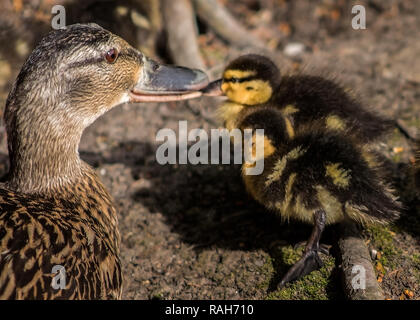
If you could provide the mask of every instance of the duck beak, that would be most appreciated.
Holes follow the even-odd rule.
[[[221,87],[223,83],[223,79],[218,79],[220,80],[216,80],[207,85],[205,88],[201,89],[202,94],[206,96],[223,96],[224,94],[221,88]]]
[[[199,70],[176,66],[162,65],[148,58],[143,58],[143,64],[142,73],[137,83],[130,93],[132,102],[160,102],[177,101],[195,98],[202,96],[202,92],[198,90],[205,88],[209,82],[207,75],[203,72]]]

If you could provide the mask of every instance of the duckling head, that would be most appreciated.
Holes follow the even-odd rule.
[[[266,57],[254,54],[249,54],[240,57],[232,61],[226,68],[223,74],[221,87],[221,91],[233,102],[244,105],[251,105],[262,104],[269,101],[280,78],[280,72],[274,63]]]
[[[121,38],[95,24],[75,24],[59,30],[52,31],[42,39],[24,64],[7,99],[4,117],[8,136],[9,155],[11,164],[11,175],[15,182],[10,184],[18,189],[26,190],[35,188],[34,184],[43,177],[57,180],[73,175],[78,168],[78,146],[83,130],[100,116],[115,106],[124,102],[144,102],[173,101],[197,97],[202,94],[196,91],[208,85],[208,78],[203,72],[186,68],[161,65],[145,56]]]

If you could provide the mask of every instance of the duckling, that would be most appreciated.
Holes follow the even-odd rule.
[[[238,120],[238,113],[248,106],[255,106],[262,105],[278,108],[285,116],[292,116],[296,127],[316,120],[322,120],[326,127],[340,131],[346,130],[362,141],[375,141],[389,131],[394,125],[393,121],[372,113],[364,108],[360,103],[350,96],[347,91],[332,81],[321,77],[305,75],[282,76],[276,65],[267,57],[254,54],[248,54],[235,59],[226,67],[223,77],[224,92],[230,100],[230,104],[225,104],[225,108],[221,109],[222,117],[226,122],[228,128],[235,127],[234,122]],[[218,80],[205,89],[204,93],[208,95],[220,95],[220,87],[222,80]]]
[[[285,220],[294,219],[314,225],[312,233],[306,244],[303,257],[290,268],[277,287],[281,288],[287,283],[303,276],[321,267],[323,263],[317,254],[323,249],[319,242],[325,226],[346,221],[354,221],[363,225],[373,223],[385,224],[398,218],[401,206],[392,188],[387,182],[387,177],[378,154],[372,151],[368,139],[363,144],[356,136],[366,134],[373,128],[366,127],[373,119],[366,121],[353,121],[348,100],[341,89],[330,84],[330,88],[337,89],[329,96],[314,82],[315,90],[310,91],[308,86],[311,78],[303,79],[306,83],[302,87],[297,83],[299,78],[290,78],[275,85],[278,74],[277,69],[267,59],[256,56],[247,56],[231,62],[224,72],[223,80],[213,83],[203,91],[209,95],[217,95],[217,88],[221,86],[221,92],[230,100],[221,106],[221,114],[228,129],[238,128],[243,132],[247,129],[265,129],[261,139],[263,146],[263,157],[255,160],[264,160],[264,168],[261,175],[247,175],[246,170],[257,164],[246,162],[242,165],[242,175],[245,186],[250,195],[269,210],[273,211]],[[336,127],[326,125],[327,118],[333,114],[339,114],[344,125],[339,131]],[[250,152],[254,157],[258,156],[256,146],[258,135],[254,133]],[[299,95],[302,88],[311,93],[311,99]],[[313,111],[309,110],[310,100],[315,101]],[[329,106],[333,101],[341,101],[342,105]],[[281,86],[282,82],[291,91],[287,92]],[[354,104],[355,110],[364,112],[358,105]],[[288,104],[293,100],[293,108]],[[344,105],[340,110],[336,106]],[[362,120],[369,119],[363,115]],[[315,114],[312,118],[310,112]]]
[[[10,171],[6,180],[0,186],[0,299],[121,299],[122,283],[121,262],[119,256],[120,235],[118,229],[117,216],[113,201],[93,169],[79,158],[78,147],[82,132],[97,118],[115,106],[124,102],[173,101],[191,98],[202,95],[195,92],[208,84],[207,76],[201,71],[184,68],[161,65],[143,55],[119,37],[95,24],[77,24],[51,32],[43,38],[24,64],[6,101],[5,117],[10,163]]]
[[[326,225],[352,220],[364,225],[374,223],[385,223],[393,221],[398,218],[401,207],[391,187],[385,183],[386,177],[377,154],[371,151],[369,146],[356,144],[344,134],[339,134],[315,124],[295,130],[290,119],[275,108],[257,107],[238,123],[239,129],[264,129],[264,169],[262,175],[247,175],[243,171],[243,178],[246,187],[251,196],[267,208],[279,214],[284,219],[289,220],[290,218],[314,224],[312,233],[305,247],[304,255],[288,272],[279,284],[280,289],[288,282],[301,277],[323,266],[317,252],[320,250],[319,240]],[[245,163],[243,169],[250,165]],[[255,147],[251,150],[255,155]]]

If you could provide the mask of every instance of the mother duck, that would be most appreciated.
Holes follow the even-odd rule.
[[[50,32],[38,45],[24,64],[8,97],[4,116],[8,138],[10,169],[7,180],[0,185],[0,299],[119,299],[122,294],[122,275],[119,254],[120,235],[118,231],[116,211],[111,198],[92,168],[81,160],[78,153],[78,146],[83,130],[100,116],[115,106],[124,102],[173,101],[198,97],[201,93],[195,92],[208,84],[207,76],[201,71],[161,65],[146,57],[119,37],[95,24],[75,24],[63,29]]]

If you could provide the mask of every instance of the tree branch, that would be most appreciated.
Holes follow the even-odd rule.
[[[248,46],[261,47],[265,46],[263,42],[250,34],[250,32],[243,27],[217,0],[194,0],[194,1],[198,15],[220,36],[229,42],[239,47],[246,47]]]
[[[373,268],[372,261],[367,247],[361,236],[359,231],[354,223],[349,223],[341,226],[341,237],[339,241],[339,246],[342,260],[341,265],[344,277],[344,291],[347,297],[352,300],[384,300],[384,295],[377,281],[375,272]],[[354,286],[355,279],[364,275],[365,277],[365,289],[360,289]],[[355,266],[363,270],[358,269],[354,269]]]
[[[197,29],[195,23],[195,15],[190,0],[162,0],[162,9],[164,22],[168,38],[168,44],[171,55],[175,63],[180,65],[187,66],[192,68],[205,69],[205,65],[200,53],[197,40]]]

